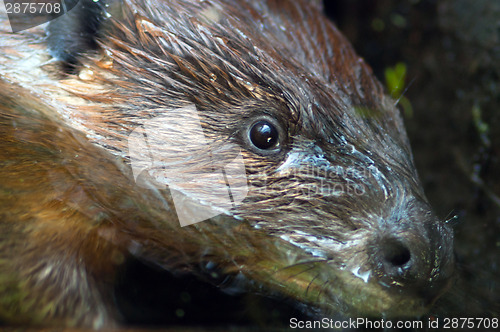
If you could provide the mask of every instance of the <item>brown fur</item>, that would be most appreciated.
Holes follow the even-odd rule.
[[[108,290],[126,257],[132,255],[174,271],[180,269],[196,272],[195,265],[207,254],[225,274],[240,273],[269,289],[282,289],[287,296],[322,307],[325,313],[335,311],[339,301],[364,314],[420,315],[441,290],[452,272],[452,232],[433,215],[420,187],[400,115],[369,69],[331,22],[305,1],[112,1],[112,19],[106,20],[98,51],[83,55],[78,73],[63,76],[59,65],[47,53],[42,27],[12,35],[0,31],[0,72],[3,81],[0,86],[1,165],[0,316],[12,323],[29,317],[31,324],[99,327],[115,325],[120,316],[112,306]],[[190,104],[195,104],[212,151],[219,151],[225,143],[240,145],[249,181],[249,194],[242,204],[209,221],[180,228],[168,191],[142,188],[133,182],[126,138],[144,120]],[[263,114],[277,119],[286,134],[281,152],[271,155],[255,153],[242,137],[251,120]],[[404,240],[412,255],[412,265],[399,277],[386,272],[381,248],[390,237]],[[331,187],[357,185],[365,190],[361,196],[346,192],[329,196],[315,189]],[[206,166],[196,159],[185,166],[201,170]],[[368,283],[352,273],[371,272]]]

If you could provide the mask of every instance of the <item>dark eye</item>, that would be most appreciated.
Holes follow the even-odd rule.
[[[277,147],[279,142],[279,133],[277,129],[273,124],[268,121],[264,120],[260,120],[252,125],[250,129],[249,136],[250,140],[253,145],[259,149],[263,150],[267,150],[272,149]]]

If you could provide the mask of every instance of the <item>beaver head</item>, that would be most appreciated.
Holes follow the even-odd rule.
[[[240,274],[265,286],[329,311],[348,308],[362,314],[419,315],[441,292],[451,276],[453,265],[451,229],[433,213],[420,184],[401,117],[394,101],[386,95],[370,69],[336,28],[322,13],[319,4],[305,1],[252,1],[124,0],[106,2],[84,1],[74,10],[51,23],[48,42],[52,55],[65,63],[68,76],[54,78],[58,86],[37,86],[46,96],[56,96],[60,116],[73,127],[85,133],[88,140],[125,160],[134,169],[127,175],[130,181],[141,180],[135,191],[157,190],[169,186],[200,209],[213,208],[218,216],[182,228],[171,216],[175,197],[161,190],[165,202],[151,218],[149,239],[133,237],[139,230],[135,221],[123,219],[121,227],[130,229],[128,234],[134,243],[132,254],[175,270],[171,252],[177,252],[184,265],[193,265],[201,260],[215,264],[224,274]],[[227,206],[214,203],[215,190],[204,187],[203,176],[225,168],[216,182],[231,186],[230,176],[242,168],[233,160],[242,160],[244,179],[231,189],[243,195]],[[49,76],[61,71],[61,67],[48,66]],[[136,172],[149,167],[146,178]],[[162,209],[170,211],[167,218],[160,217]]]

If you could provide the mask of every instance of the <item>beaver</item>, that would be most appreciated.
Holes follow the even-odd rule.
[[[81,1],[68,13],[43,26],[12,34],[5,18],[0,32],[0,125],[1,159],[0,316],[4,322],[44,326],[113,327],[126,320],[116,301],[115,288],[131,259],[147,263],[179,276],[191,276],[222,289],[234,287],[261,294],[279,294],[329,317],[339,312],[348,315],[412,317],[422,315],[451,282],[453,273],[453,235],[450,226],[435,216],[422,191],[400,113],[364,61],[323,13],[320,1],[264,0],[145,0]],[[219,282],[228,276],[237,282]]]

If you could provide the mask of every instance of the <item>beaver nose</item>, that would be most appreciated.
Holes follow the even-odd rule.
[[[405,273],[411,271],[415,261],[412,257],[412,254],[408,246],[401,241],[395,238],[384,238],[380,244],[380,255],[379,253],[380,264],[385,275],[392,279],[399,279],[404,277]]]
[[[388,287],[393,287],[401,291],[414,292],[430,301],[436,298],[436,297],[449,282],[453,269],[453,262],[452,247],[447,239],[448,237],[446,233],[442,233],[443,237],[439,238],[432,236],[432,240],[419,236],[410,234],[388,235],[379,239],[377,242],[374,260],[376,274],[380,283]]]
[[[437,271],[435,267],[440,265],[439,260],[439,254],[435,251],[435,247],[427,241],[420,237],[407,234],[387,235],[378,240],[375,248],[374,263],[377,274],[381,283],[390,286],[402,287],[407,289],[422,286],[430,281],[434,278]]]

